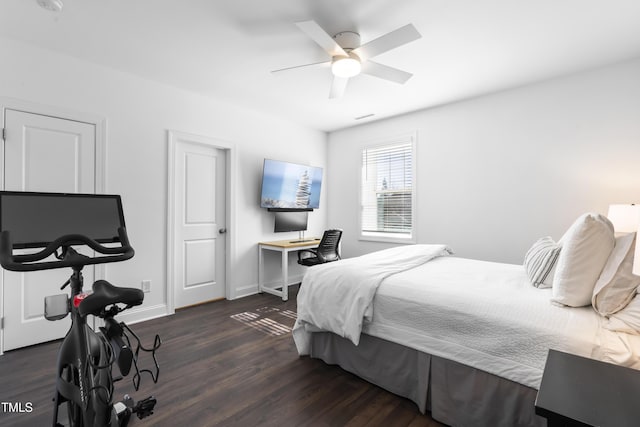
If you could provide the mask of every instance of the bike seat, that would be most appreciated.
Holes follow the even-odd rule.
[[[98,316],[104,308],[112,304],[121,303],[130,306],[134,306],[142,304],[144,297],[143,291],[136,288],[131,288],[117,287],[104,280],[99,280],[93,283],[93,293],[84,298],[78,307],[79,315],[84,316],[90,314]]]

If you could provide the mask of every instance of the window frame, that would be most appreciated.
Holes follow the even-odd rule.
[[[358,240],[365,241],[391,243],[412,244],[416,243],[417,229],[417,169],[416,165],[417,157],[417,131],[407,133],[368,141],[360,144],[358,152],[358,165],[360,173],[358,175],[358,196],[357,200],[358,224]],[[411,194],[411,228],[409,234],[399,233],[363,231],[363,211],[364,207],[363,200],[363,151],[366,149],[374,149],[378,147],[392,146],[402,144],[410,144],[412,160],[411,165],[411,177],[412,181]]]

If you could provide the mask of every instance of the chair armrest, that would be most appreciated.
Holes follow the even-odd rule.
[[[298,260],[300,260],[302,259],[301,254],[305,252],[311,253],[314,256],[318,256],[317,252],[315,250],[311,249],[302,249],[297,252],[298,256]]]

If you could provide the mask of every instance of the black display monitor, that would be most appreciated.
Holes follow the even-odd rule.
[[[278,232],[307,231],[308,215],[308,211],[279,211],[274,213],[275,217],[275,224],[274,231]]]
[[[58,193],[14,192],[3,191],[0,194],[0,231],[9,231],[13,248],[33,248],[44,247],[61,236],[73,234],[79,234],[84,235],[100,243],[119,242],[118,228],[125,226],[121,199],[119,195],[76,194]]]

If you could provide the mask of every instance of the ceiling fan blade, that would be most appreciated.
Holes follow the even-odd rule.
[[[297,26],[319,45],[330,55],[333,57],[338,55],[347,56],[347,53],[337,44],[335,40],[314,21],[310,20],[296,23]]]
[[[362,59],[366,59],[374,57],[395,48],[421,38],[420,34],[412,24],[408,24],[391,32],[377,38],[353,50],[354,53]]]
[[[379,78],[391,81],[396,83],[403,84],[413,76],[413,74],[391,67],[384,65],[371,61],[365,61],[362,65],[362,72]]]
[[[342,97],[344,93],[349,79],[336,76],[334,76],[331,87],[330,92],[329,98],[331,99],[338,98]]]
[[[283,71],[291,70],[293,69],[307,67],[312,66],[325,64],[328,65],[332,62],[330,61],[321,61],[323,62],[319,62],[313,63],[300,65],[282,68],[280,69],[272,70],[271,73],[275,73]]]

